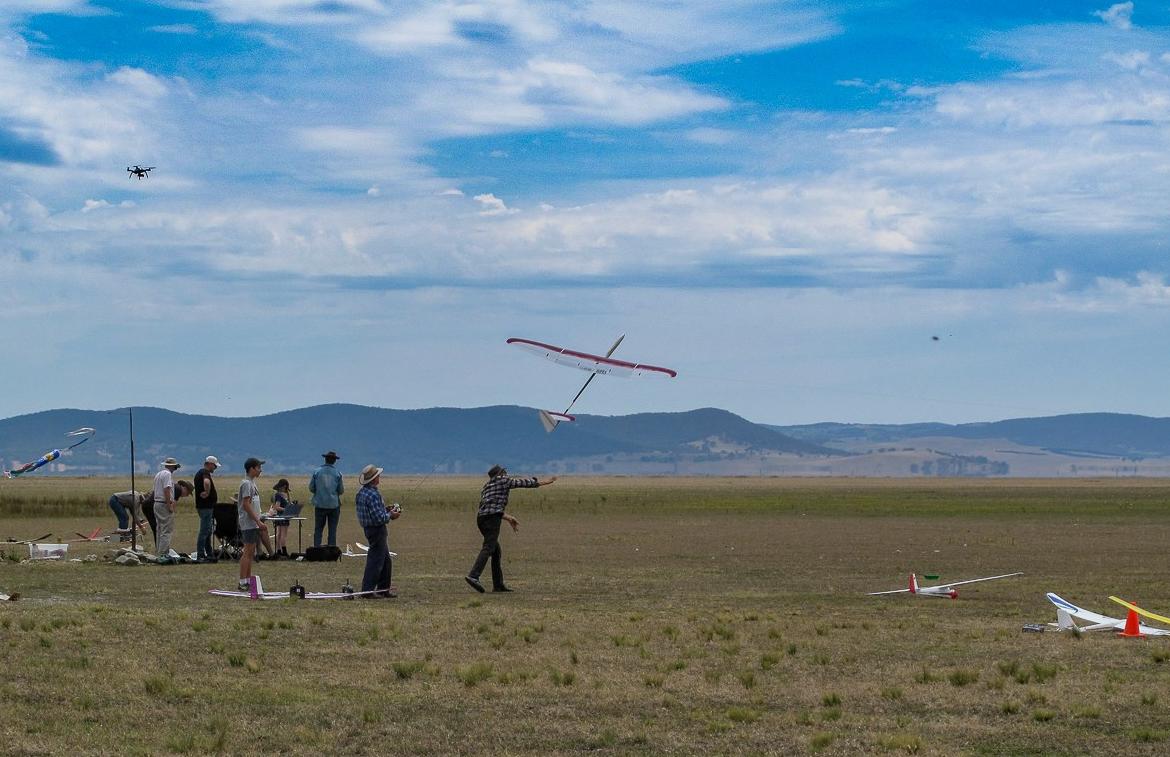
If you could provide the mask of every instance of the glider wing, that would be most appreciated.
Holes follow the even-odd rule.
[[[1150,612],[1127,601],[1115,596],[1110,596],[1109,599],[1149,619],[1165,623],[1170,624],[1170,618]]]
[[[935,585],[928,588],[935,589],[946,589],[957,586],[986,581],[994,580],[1023,575],[1022,571],[1013,573],[954,582]]]
[[[509,338],[507,342],[559,364],[596,374],[611,375],[627,377],[644,375],[676,378],[677,372],[672,369],[620,360],[608,357],[581,352],[522,338]]]

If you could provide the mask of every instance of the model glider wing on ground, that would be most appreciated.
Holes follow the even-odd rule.
[[[596,375],[612,375],[625,377],[654,376],[673,378],[678,375],[675,370],[658,366],[614,359],[612,355],[624,339],[624,334],[617,339],[604,356],[568,349],[546,343],[520,338],[508,338],[507,343],[521,348],[561,365],[579,369],[591,374],[563,413],[545,410],[539,410],[540,421],[547,432],[552,432],[561,422],[573,422],[576,418],[568,413]]]
[[[16,469],[4,471],[4,478],[14,478],[20,475],[31,472],[61,457],[63,451],[59,449],[54,449],[35,460],[27,463]],[[65,452],[85,443],[96,433],[94,428],[83,427],[65,434],[70,437],[82,437],[77,441],[65,448]]]
[[[69,543],[88,542],[107,542],[111,539],[109,535],[101,535],[102,527],[98,527],[88,534],[84,534],[80,532],[74,532],[80,538],[69,541]]]
[[[1081,632],[1103,630],[1112,630],[1121,631],[1125,630],[1126,620],[1099,614],[1080,607],[1064,599],[1053,593],[1049,592],[1046,596],[1052,604],[1056,606],[1058,619],[1056,623],[1049,624],[1060,629]],[[1138,625],[1138,633],[1154,636],[1170,636],[1170,630],[1156,628],[1144,625]],[[1080,625],[1075,621],[1080,621],[1087,625]]]
[[[928,597],[946,597],[954,599],[958,597],[958,591],[953,587],[987,581],[996,580],[1023,575],[1022,571],[1013,573],[946,583],[925,587],[918,584],[916,574],[910,574],[908,587],[903,589],[875,592],[870,592],[868,596],[874,596],[890,594],[906,593]]]
[[[1146,610],[1132,603],[1118,597],[1110,595],[1109,599],[1146,618],[1163,623],[1170,624],[1170,617],[1166,617]]]
[[[0,545],[25,545],[43,542],[51,537],[52,533],[48,533],[41,536],[30,539],[22,540],[17,540],[10,538],[0,543]]]

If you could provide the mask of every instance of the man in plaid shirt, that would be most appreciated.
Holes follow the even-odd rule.
[[[362,471],[359,480],[361,487],[355,498],[357,518],[364,531],[368,544],[367,560],[362,581],[362,592],[380,592],[366,596],[393,598],[397,596],[391,589],[391,576],[392,568],[388,547],[387,523],[400,517],[401,511],[397,505],[387,508],[378,487],[383,468],[368,464]]]
[[[475,590],[482,593],[485,589],[479,578],[489,558],[491,562],[493,587],[493,592],[509,592],[513,590],[505,585],[502,570],[502,551],[499,545],[499,533],[503,521],[507,521],[514,531],[518,529],[519,521],[505,512],[510,490],[514,488],[534,488],[554,483],[557,476],[541,481],[534,477],[509,477],[505,468],[497,464],[488,471],[489,481],[483,486],[477,516],[477,526],[484,538],[483,545],[465,581]]]

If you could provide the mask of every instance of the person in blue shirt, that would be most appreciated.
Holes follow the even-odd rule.
[[[336,536],[340,513],[340,495],[345,492],[341,474],[334,468],[334,463],[340,459],[335,451],[323,452],[324,464],[312,475],[309,484],[315,516],[313,546],[320,547],[325,524],[328,524],[328,545],[336,546],[337,540]]]
[[[361,590],[365,592],[379,592],[368,596],[376,597],[395,598],[396,594],[391,589],[392,566],[389,554],[387,523],[401,516],[401,509],[396,505],[388,509],[378,488],[383,468],[368,465],[362,470],[359,481],[361,488],[355,497],[357,518],[368,542],[368,552]]]

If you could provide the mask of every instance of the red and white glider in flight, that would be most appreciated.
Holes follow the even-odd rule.
[[[591,374],[563,413],[545,410],[539,410],[539,417],[547,432],[552,432],[560,422],[572,422],[576,418],[568,413],[594,377],[600,374],[626,377],[653,376],[675,378],[678,372],[668,368],[615,359],[611,357],[625,337],[623,333],[603,356],[572,350],[541,342],[520,338],[508,338],[507,343],[521,348],[561,365],[585,371]]]

